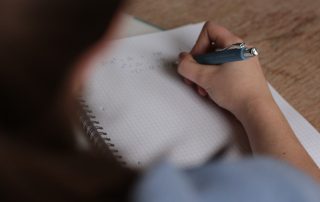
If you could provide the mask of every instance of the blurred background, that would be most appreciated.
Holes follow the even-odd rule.
[[[159,0],[130,0],[126,8],[126,13],[154,26],[164,29],[169,29],[188,24],[211,20],[226,27],[244,39],[247,44],[251,44],[257,47],[260,51],[260,59],[265,73],[268,80],[281,94],[285,99],[314,125],[320,131],[320,21],[320,1],[308,0],[289,0],[285,1],[271,0],[255,0],[251,1],[243,0]]]

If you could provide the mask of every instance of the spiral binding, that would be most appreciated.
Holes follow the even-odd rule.
[[[121,155],[119,155],[119,151],[115,148],[115,145],[111,143],[111,138],[107,136],[109,135],[104,131],[104,129],[96,119],[96,118],[93,113],[90,109],[86,102],[83,98],[78,98],[78,101],[80,105],[81,111],[79,114],[80,120],[81,125],[84,130],[84,132],[88,135],[89,139],[97,148],[103,152],[108,152],[109,154],[110,150],[112,153],[117,159],[120,163],[125,164]]]

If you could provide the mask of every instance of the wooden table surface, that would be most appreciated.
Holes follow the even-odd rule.
[[[288,0],[284,1],[272,0],[256,0],[252,1],[242,0],[145,0],[131,0],[127,8],[128,13],[150,23],[165,29],[168,29],[187,24],[210,20],[225,26],[241,37],[248,43],[258,47],[261,53],[260,60],[266,76],[268,80],[286,100],[306,118],[320,132],[320,1],[316,0]]]

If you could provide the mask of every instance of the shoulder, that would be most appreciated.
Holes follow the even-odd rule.
[[[149,201],[147,202],[174,201],[211,201],[214,199],[218,201],[235,201],[240,202],[244,201],[248,202],[253,201],[277,201],[281,202],[302,201],[309,202],[318,201],[320,188],[313,180],[287,165],[269,158],[260,157],[258,158],[251,158],[230,162],[216,162],[201,167],[188,170],[180,170],[168,163],[162,163],[147,172],[135,189],[134,196],[135,201],[140,202]]]

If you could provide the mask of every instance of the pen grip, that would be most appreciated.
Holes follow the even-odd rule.
[[[212,64],[213,65],[221,64],[229,62],[240,61],[246,59],[246,58],[244,55],[244,49],[232,49],[228,50],[218,51],[210,53],[209,53],[202,55],[195,56],[194,58],[198,63],[208,65]]]

